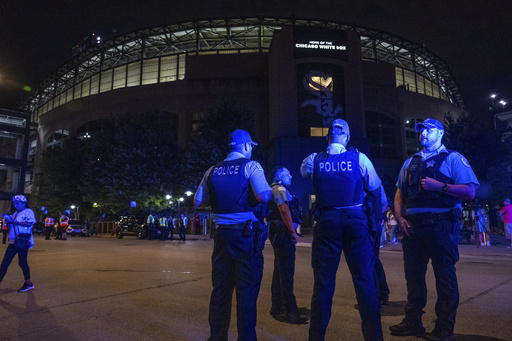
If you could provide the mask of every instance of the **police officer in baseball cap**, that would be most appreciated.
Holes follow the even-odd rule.
[[[327,139],[329,144],[326,151],[312,154],[303,161],[300,170],[303,177],[312,178],[318,213],[313,238],[312,265],[314,273],[314,290],[312,299],[309,335],[309,340],[323,340],[330,317],[336,277],[342,249],[351,272],[362,322],[362,331],[365,340],[383,340],[380,311],[380,305],[374,279],[374,252],[367,219],[362,206],[366,192],[376,207],[381,207],[380,190],[381,182],[370,160],[362,153],[347,150],[346,146],[350,138],[349,124],[344,119],[336,119],[330,124]]]
[[[206,171],[195,195],[196,207],[211,204],[213,213],[212,217],[215,224],[214,245],[212,257],[212,292],[210,302],[209,320],[211,341],[228,339],[231,310],[231,298],[236,287],[237,306],[237,327],[239,340],[255,341],[257,313],[256,304],[263,273],[263,261],[262,246],[255,247],[256,231],[260,230],[259,221],[255,214],[255,206],[249,202],[265,203],[270,199],[271,189],[266,180],[263,169],[258,162],[250,160],[253,147],[257,145],[247,131],[238,129],[231,134],[230,141],[231,153],[223,160]],[[249,228],[254,228],[252,233]]]

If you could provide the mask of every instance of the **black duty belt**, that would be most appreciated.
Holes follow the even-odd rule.
[[[244,227],[245,223],[240,223],[236,224],[231,224],[227,225],[223,224],[216,224],[216,229],[229,229],[238,230],[238,229],[242,230]]]
[[[441,213],[434,213],[428,212],[409,215],[405,216],[405,218],[413,228],[416,227],[423,227],[428,225],[432,225],[439,221],[448,220],[452,222],[456,222],[460,220],[460,209],[453,209],[449,211]]]

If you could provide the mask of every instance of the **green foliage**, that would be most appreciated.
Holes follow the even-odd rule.
[[[187,153],[183,153],[178,146],[178,119],[175,115],[159,112],[136,113],[125,115],[121,118],[112,118],[109,124],[103,124],[101,133],[94,134],[90,141],[85,142],[77,139],[70,139],[60,148],[50,149],[42,154],[41,171],[36,178],[33,203],[57,212],[68,208],[72,204],[79,205],[82,218],[88,212],[96,214],[100,212],[119,214],[141,211],[160,211],[170,208],[165,194],[178,196],[188,190],[194,190],[208,168],[226,157],[229,152],[229,137],[235,129],[245,129],[254,137],[254,127],[253,113],[234,100],[224,98],[213,108],[208,111],[198,125],[197,131],[192,134]],[[253,150],[253,160],[265,160],[265,151],[261,145]],[[130,201],[136,201],[137,209],[130,208]],[[97,203],[100,207],[93,212],[92,203]]]
[[[129,206],[131,201],[136,201],[137,206],[153,212],[167,208],[168,202],[165,198],[166,194],[172,192],[177,179],[179,149],[177,143],[178,126],[175,116],[159,112],[152,113],[132,114],[115,121],[113,125],[92,141],[91,156],[83,178],[83,194],[90,202],[99,202],[104,211],[121,212],[130,210]]]
[[[480,117],[465,114],[456,119],[448,113],[445,118],[445,137],[443,141],[448,149],[452,149],[459,152],[467,158],[471,165],[481,185],[489,185],[492,189],[490,197],[478,198],[483,201],[492,205],[501,205],[505,197],[510,197],[512,193],[511,178],[508,170],[512,163],[512,139],[503,139],[503,130],[496,130],[490,126]]]
[[[84,142],[74,138],[70,138],[63,143],[62,148],[58,145],[43,152],[39,169],[40,171],[35,178],[32,200],[32,206],[37,207],[44,206],[50,215],[54,216],[60,212],[70,209],[70,205],[75,205],[80,206],[84,204],[80,190],[81,184],[81,174],[83,174],[85,164],[87,159],[88,149]]]
[[[224,98],[219,100],[218,104],[207,112],[199,124],[196,132],[192,133],[186,156],[186,165],[182,185],[184,189],[188,188],[197,187],[205,171],[210,167],[224,159],[230,151],[229,140],[232,132],[237,129],[242,129],[248,131],[254,140],[254,113],[250,110],[244,107],[237,100]],[[260,159],[264,159],[264,146],[260,145],[253,150],[253,159],[261,162]]]

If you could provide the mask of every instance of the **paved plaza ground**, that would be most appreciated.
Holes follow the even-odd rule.
[[[119,240],[109,235],[90,237],[68,237],[67,241],[45,241],[43,236],[36,236],[36,246],[28,253],[35,290],[24,293],[16,293],[22,282],[22,273],[15,259],[0,287],[0,340],[206,340],[209,334],[208,317],[209,298],[211,291],[211,256],[213,241],[207,236],[188,236],[186,242],[173,241],[141,240],[129,236]],[[494,246],[460,245],[460,260],[457,267],[461,296],[456,327],[457,340],[468,341],[512,340],[512,249],[505,248],[510,241],[500,237],[493,238]],[[332,316],[325,340],[362,340],[359,312],[354,309],[355,295],[346,264],[342,258],[337,275],[337,285],[333,303]],[[307,340],[308,325],[295,325],[278,321],[270,316],[270,288],[273,266],[273,251],[268,243],[264,251],[265,260],[264,274],[258,302],[257,340]],[[380,251],[391,292],[389,305],[382,310],[382,322],[385,340],[415,340],[415,337],[395,337],[390,335],[388,327],[402,320],[406,294],[401,245],[387,245]],[[311,235],[298,240],[296,265],[295,294],[300,307],[309,307],[313,283],[311,264]],[[428,330],[432,329],[434,320],[435,286],[430,266],[427,276],[429,295],[423,323]],[[236,316],[233,309],[229,340],[236,340]],[[2,255],[5,246],[0,244]]]

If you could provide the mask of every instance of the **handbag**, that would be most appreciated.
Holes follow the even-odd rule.
[[[32,235],[31,233],[20,233],[16,234],[13,245],[15,249],[21,249],[25,248],[30,245],[30,239]]]
[[[30,245],[30,241],[31,235],[30,233],[21,233],[17,235],[16,236],[14,240],[14,247],[17,249],[22,249]]]

